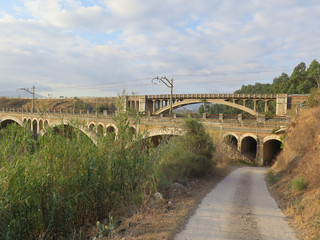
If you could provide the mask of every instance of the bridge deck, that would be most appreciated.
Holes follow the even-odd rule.
[[[173,94],[173,99],[267,99],[271,100],[277,98],[277,94]],[[145,97],[148,99],[170,99],[170,94],[166,94],[162,95],[146,95]]]

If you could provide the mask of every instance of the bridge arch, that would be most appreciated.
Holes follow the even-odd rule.
[[[93,141],[93,143],[97,145],[97,138],[95,134],[87,130],[87,128],[85,127],[72,124],[72,122],[65,120],[61,121],[57,121],[53,122],[47,126],[54,128],[62,125],[66,126],[69,125],[76,129],[81,131],[82,132],[89,138]],[[45,129],[42,131],[41,132],[41,136],[45,135],[46,132]]]
[[[206,99],[206,103],[213,103],[220,104],[228,106],[233,107],[246,112],[252,115],[257,116],[260,114],[256,111],[245,106],[235,103],[224,100],[218,99]],[[203,99],[186,99],[186,100],[175,102],[172,106],[173,109],[175,109],[183,106],[195,104],[199,103],[203,103]],[[154,113],[156,115],[158,115],[167,111],[169,111],[170,107],[170,105],[169,105],[162,108],[161,108]]]
[[[263,165],[266,166],[270,166],[274,163],[275,159],[282,149],[281,148],[282,142],[279,135],[269,135],[271,136],[266,136],[263,140]]]
[[[150,138],[153,145],[154,146],[158,146],[161,142],[166,136],[170,138],[170,137],[175,136],[180,136],[184,135],[184,132],[179,128],[155,128],[157,129],[152,129],[149,131],[145,137],[146,138]]]
[[[228,132],[223,135],[223,141],[232,147],[232,148],[237,150],[238,149],[239,141],[239,136],[237,134],[230,132]]]
[[[115,124],[109,123],[106,125],[106,134],[110,134],[114,133],[116,136],[118,133],[118,129]]]
[[[44,127],[44,121],[41,117],[39,120],[39,133]]]
[[[4,128],[5,127],[9,124],[15,123],[21,126],[23,126],[23,122],[19,119],[13,116],[7,116],[0,119],[0,128]]]
[[[147,137],[151,137],[159,135],[179,135],[181,136],[185,134],[185,132],[180,128],[168,127],[164,127],[166,128],[157,128],[148,130],[148,132]]]
[[[97,123],[97,127],[96,131],[98,136],[104,136],[105,130],[104,124],[102,123]]]
[[[258,137],[255,135],[251,133],[245,133],[247,134],[243,134],[240,138],[240,148],[241,152],[249,158],[253,160],[256,158],[257,154],[258,141]]]
[[[94,122],[90,122],[88,125],[88,127],[89,131],[93,131],[95,129],[96,125]]]
[[[36,118],[32,119],[32,123],[31,121],[32,127],[31,125],[33,133],[36,134],[38,133],[38,120]]]

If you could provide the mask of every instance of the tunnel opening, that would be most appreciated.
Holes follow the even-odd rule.
[[[274,139],[273,139],[265,142],[263,146],[263,165],[266,166],[272,166],[274,163],[277,156],[281,151],[281,141]]]
[[[109,126],[108,128],[107,126],[106,133],[108,134],[115,133],[115,128],[113,126]]]
[[[33,130],[33,134],[36,135],[37,133],[37,121],[35,120],[32,121]]]
[[[6,119],[8,120],[5,120],[0,123],[0,129],[6,128],[8,126],[12,124],[20,125],[15,121],[10,119]]]
[[[60,126],[55,126],[53,129],[53,133],[56,134],[62,135],[70,139],[72,139],[75,135],[74,127],[69,125],[58,125]]]
[[[28,119],[27,124],[27,128],[30,129],[31,129],[31,119]]]
[[[40,120],[39,123],[39,131],[43,130],[44,126],[43,120]]]
[[[104,135],[104,129],[103,125],[99,124],[97,128],[97,135],[101,137],[102,136]]]
[[[166,144],[168,141],[173,135],[156,135],[151,137],[150,136],[151,141],[150,139],[152,147],[158,147],[164,140]]]
[[[235,136],[231,135],[227,135],[226,137],[225,135],[224,142],[224,143],[231,147],[233,149],[237,150],[238,142],[237,138]]]
[[[91,123],[89,126],[89,130],[92,131],[94,131],[95,127],[95,124]]]
[[[257,141],[252,137],[248,136],[244,138],[243,137],[241,144],[241,153],[243,154],[250,159],[253,160],[256,158],[257,150]]]

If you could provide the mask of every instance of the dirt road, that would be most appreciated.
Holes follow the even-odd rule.
[[[274,200],[268,192],[264,178],[265,168],[242,167],[236,170],[218,184],[216,188],[212,191],[204,198],[193,216],[188,221],[183,231],[175,236],[175,240],[224,239],[267,240],[278,240],[297,239],[293,231],[286,221],[284,216]]]

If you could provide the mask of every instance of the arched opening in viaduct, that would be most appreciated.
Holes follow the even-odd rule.
[[[78,134],[80,134],[88,139],[89,139],[94,142],[94,140],[90,138],[90,136],[86,135],[88,134],[84,132],[80,129],[71,125],[67,124],[60,124],[62,125],[57,125],[53,127],[53,134],[59,134],[64,136],[67,138],[71,139],[78,136]],[[46,135],[45,133],[44,137]]]
[[[27,128],[30,129],[31,129],[31,119],[28,119],[27,124]]]
[[[35,134],[37,134],[37,120],[33,120],[32,122],[33,132]]]
[[[109,134],[115,133],[115,128],[112,126],[108,126],[106,129],[106,133]]]
[[[150,137],[152,147],[158,147],[161,143],[161,142],[165,141],[166,142],[174,135],[153,135],[155,136]]]
[[[130,133],[132,137],[136,137],[137,132],[135,128],[134,127],[130,127],[129,129],[129,133]]]
[[[44,128],[47,128],[49,125],[48,120],[45,120],[44,123]]]
[[[252,160],[256,158],[257,150],[257,143],[256,139],[251,136],[247,136],[243,138],[241,144],[241,153],[242,153]]]
[[[237,151],[238,142],[237,138],[233,135],[229,134],[231,135],[226,135],[224,138],[224,143],[228,145],[233,149],[236,149]]]
[[[263,143],[263,165],[266,166],[270,166],[274,163],[275,159],[280,152],[281,150],[281,141],[280,141],[276,139],[271,139]]]
[[[97,128],[97,135],[99,136],[103,136],[104,134],[104,126],[101,124],[99,124]]]
[[[39,131],[41,131],[44,127],[44,123],[42,119],[40,119],[39,122]]]
[[[19,125],[17,122],[11,119],[7,119],[3,121],[0,123],[0,129],[5,128],[10,125],[13,124]]]

